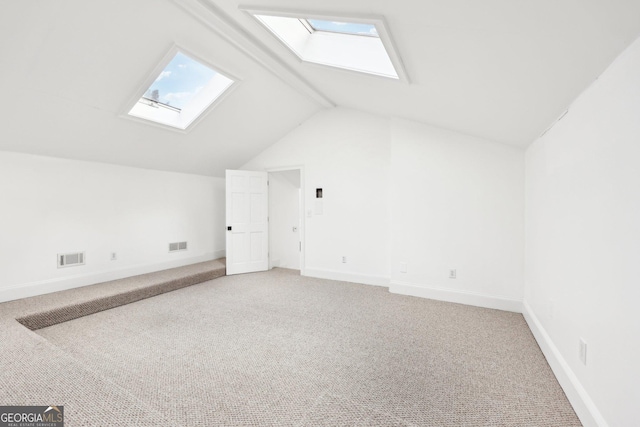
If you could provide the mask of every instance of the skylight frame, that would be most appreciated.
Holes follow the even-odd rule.
[[[390,32],[385,17],[380,15],[333,13],[329,13],[298,9],[294,10],[286,9],[264,9],[260,7],[241,5],[238,7],[254,20],[258,26],[275,38],[282,44],[288,48],[300,62],[311,66],[328,67],[341,72],[362,74],[387,80],[393,80],[407,84],[411,83],[398,49],[396,44]],[[310,25],[302,22],[308,19],[368,24],[374,25],[378,34],[378,38],[382,44],[398,78],[390,78],[390,76],[328,64],[306,60],[284,39],[273,31],[264,23],[260,20],[259,16],[283,17],[298,19],[309,31],[315,31]],[[342,36],[358,37],[359,36],[341,33]],[[338,34],[330,32],[318,31],[319,33]]]
[[[157,127],[179,133],[186,134],[193,130],[205,117],[228,97],[241,83],[242,79],[219,66],[214,64],[180,45],[174,43],[154,68],[142,81],[139,85],[133,96],[129,99],[120,112],[119,117],[148,125]],[[231,80],[231,84],[194,118],[191,121],[185,129],[160,122],[129,114],[136,104],[141,100],[160,74],[168,65],[179,52],[209,68],[215,72]],[[175,110],[178,108],[168,105],[169,109]]]
[[[308,18],[302,19],[311,30],[315,32],[321,32],[338,34],[342,34],[359,37],[369,37],[380,38],[377,32],[377,28],[374,24],[357,22],[353,22],[337,21],[333,20],[331,21],[323,19],[312,18]],[[350,25],[356,24],[357,25],[369,25],[376,28],[376,34],[364,33],[356,33],[347,31],[331,30],[318,28],[311,21],[335,22],[339,22],[343,24]]]

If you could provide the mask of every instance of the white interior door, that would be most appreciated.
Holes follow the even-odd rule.
[[[227,275],[229,275],[268,270],[268,196],[267,173],[250,171],[226,170],[226,212],[227,230],[226,241]]]

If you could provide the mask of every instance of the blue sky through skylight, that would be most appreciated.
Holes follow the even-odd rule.
[[[334,32],[355,35],[365,35],[379,37],[375,25],[370,24],[354,23],[313,19],[306,19],[315,31],[321,31]]]
[[[179,51],[164,69],[145,93],[144,97],[156,100],[162,103],[181,109],[192,99],[194,95],[204,88],[217,73],[208,67],[194,60]]]

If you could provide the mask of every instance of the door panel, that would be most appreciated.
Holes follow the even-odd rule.
[[[267,216],[268,200],[267,172],[226,170],[226,210],[227,226],[232,228],[227,231],[226,245],[227,261],[227,274],[231,275],[251,272],[264,271],[268,270],[268,220]]]

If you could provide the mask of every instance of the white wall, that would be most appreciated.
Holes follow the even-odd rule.
[[[391,291],[519,311],[521,307],[523,279],[524,219],[524,154],[522,150],[461,135],[409,121],[391,120],[343,108],[337,108],[319,113],[277,143],[245,165],[243,169],[258,170],[303,164],[306,177],[304,192],[306,211],[315,209],[315,188],[323,187],[323,214],[306,217],[306,275],[391,286]],[[458,280],[448,280],[448,268],[457,268]],[[408,262],[407,274],[399,273],[399,262]],[[343,255],[347,257],[347,264],[340,262]]]
[[[640,419],[640,329],[638,268],[640,255],[640,40],[638,40],[587,90],[576,100],[565,117],[527,150],[526,157],[526,262],[525,305],[527,318],[551,364],[586,426],[637,426]],[[588,344],[586,367],[578,360],[578,341],[582,337]]]
[[[97,163],[51,158],[0,151],[0,237],[0,301],[68,288],[218,257],[224,254],[224,179],[148,170]],[[57,269],[56,254],[75,251],[86,251],[86,265]],[[188,240],[188,251],[168,254],[168,242]],[[110,252],[117,252],[117,261],[110,261]]]
[[[396,120],[392,122],[391,194],[391,269],[392,291],[520,312],[523,289],[524,248],[524,154],[523,150],[404,120]],[[456,269],[456,279],[449,279],[449,269]],[[406,263],[406,273],[401,272],[401,263]]]
[[[376,284],[387,284],[389,275],[388,239],[389,223],[388,197],[390,147],[388,120],[356,111],[339,108],[320,112],[241,168],[249,170],[264,170],[273,168],[304,165],[304,182],[303,195],[306,211],[312,210],[311,218],[305,211],[305,271],[307,275]],[[315,188],[323,188],[323,214],[315,214]],[[347,256],[347,263],[342,263],[342,256]]]
[[[269,250],[270,266],[300,270],[300,214],[300,198],[301,194],[299,169],[269,173]]]

